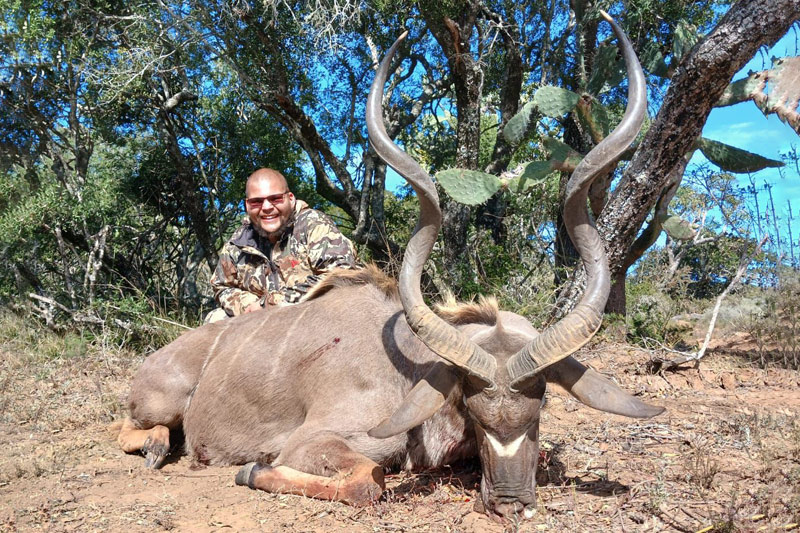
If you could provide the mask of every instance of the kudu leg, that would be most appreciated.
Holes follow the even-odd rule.
[[[170,450],[170,432],[169,428],[163,425],[157,425],[148,429],[139,429],[130,418],[126,418],[123,423],[122,427],[118,436],[117,441],[123,451],[127,453],[136,453],[140,451],[145,454],[146,458],[145,467],[150,468],[159,469]]]
[[[367,505],[379,498],[385,488],[383,468],[365,456],[351,449],[345,440],[336,434],[326,433],[311,438],[296,447],[289,441],[276,461],[276,466],[251,463],[244,466],[237,475],[235,483],[270,492],[299,495],[321,499],[338,501],[357,506]]]
[[[184,412],[199,381],[202,369],[209,355],[209,346],[213,346],[223,326],[210,325],[189,332],[178,340],[147,357],[134,379],[128,401],[129,417],[124,421],[117,440],[121,448],[128,453],[143,452],[146,456],[145,467],[159,469],[170,450],[170,430],[179,430],[182,425]]]

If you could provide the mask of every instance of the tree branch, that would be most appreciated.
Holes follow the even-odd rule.
[[[687,362],[695,361],[695,369],[699,365],[699,361],[703,358],[710,343],[715,326],[722,303],[731,291],[738,284],[755,256],[759,254],[764,244],[768,239],[768,235],[764,235],[751,253],[745,253],[741,256],[735,276],[716,299],[711,318],[702,347],[696,352],[688,353],[678,358],[663,363],[662,369],[669,370]]]
[[[672,171],[700,134],[711,110],[723,94],[730,80],[762,46],[772,46],[800,17],[800,0],[777,0],[767,3],[750,0],[742,0],[733,5],[712,32],[696,45],[677,69],[660,110],[598,222],[598,228],[608,244],[609,264],[613,273],[621,269],[631,244],[668,180]]]

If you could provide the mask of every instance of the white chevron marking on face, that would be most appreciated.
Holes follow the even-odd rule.
[[[526,436],[525,432],[508,444],[502,444],[498,439],[487,432],[485,434],[491,446],[499,457],[512,457],[516,454]]]

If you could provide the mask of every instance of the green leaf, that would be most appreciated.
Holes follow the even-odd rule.
[[[452,198],[461,203],[468,205],[477,205],[486,201],[501,188],[503,182],[496,176],[478,171],[453,168],[438,172],[436,176],[437,181]]]
[[[690,24],[683,20],[680,20],[675,30],[673,44],[673,53],[676,66],[694,46],[698,42],[700,37],[697,30],[696,26]]]
[[[654,42],[649,42],[646,46],[640,58],[643,68],[653,75],[661,77],[666,77],[668,74],[668,67],[660,50],[658,43]]]
[[[515,145],[519,144],[528,130],[529,129],[531,116],[537,106],[532,101],[523,106],[521,110],[509,120],[504,129],[503,133],[506,139],[510,144]]]
[[[662,217],[661,223],[663,228],[667,233],[671,239],[687,241],[693,239],[696,233],[689,222],[675,215],[667,215]]]
[[[743,173],[754,172],[769,167],[779,167],[784,166],[784,163],[774,160],[716,141],[704,138],[700,138],[696,143],[697,147],[701,150],[705,157],[725,171],[737,173]]]
[[[587,92],[594,95],[599,94],[619,84],[624,77],[624,64],[621,58],[617,57],[617,47],[613,45],[602,45],[598,49],[594,59],[594,66],[587,87]]]
[[[534,96],[533,101],[543,115],[550,117],[560,117],[572,111],[578,103],[580,96],[572,91],[553,86],[543,86],[537,90]]]

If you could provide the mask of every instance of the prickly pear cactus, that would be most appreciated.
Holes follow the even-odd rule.
[[[673,54],[676,66],[682,60],[700,39],[697,27],[685,21],[680,20],[675,30],[673,41]]]
[[[661,77],[667,77],[669,73],[669,69],[660,50],[658,43],[654,42],[650,42],[646,46],[640,58],[641,62],[643,68],[653,75]]]
[[[482,172],[455,168],[438,172],[435,177],[438,182],[451,197],[462,204],[471,205],[477,205],[483,203],[499,190],[503,184],[500,179],[496,176]]]
[[[607,136],[611,128],[611,121],[605,106],[595,99],[592,103],[591,112],[592,121],[600,128],[600,133],[602,133],[603,137]]]
[[[590,94],[597,95],[619,84],[624,78],[625,74],[624,61],[618,55],[617,47],[612,45],[601,45],[598,49],[594,61],[594,67],[587,85],[587,90]]]
[[[574,170],[583,157],[581,154],[568,145],[554,138],[549,137],[543,140],[543,145],[546,151],[549,155],[549,162],[553,169],[570,172]]]
[[[688,241],[694,238],[696,233],[689,222],[675,215],[669,215],[662,217],[661,225],[671,239],[676,240]]]
[[[543,86],[537,90],[534,96],[533,101],[543,115],[550,117],[560,117],[572,111],[576,106],[580,98],[578,94],[568,90],[553,86]]]
[[[705,157],[725,171],[737,173],[743,173],[754,172],[769,167],[779,167],[784,165],[782,162],[766,158],[762,156],[716,141],[704,138],[700,138],[695,144],[701,150]]]
[[[503,186],[512,193],[523,193],[545,180],[554,170],[554,169],[549,161],[533,161],[526,164],[521,175],[515,178],[508,180]]]
[[[800,57],[789,57],[773,59],[773,67],[769,72],[769,80],[772,86],[765,109],[766,113],[776,113],[781,120],[791,126],[800,135],[800,110],[798,106],[800,102]],[[763,94],[763,86],[760,88]]]
[[[509,120],[504,129],[503,133],[506,139],[510,144],[515,145],[520,143],[530,127],[531,117],[536,109],[536,105],[531,101],[523,106],[521,110]]]
[[[750,74],[748,77],[733,82],[728,85],[720,99],[715,105],[715,107],[723,107],[732,105],[752,99],[754,95],[765,82],[765,77],[762,72]]]
[[[752,72],[745,78],[732,83],[728,86],[716,106],[721,107],[731,105],[748,100],[752,100],[766,116],[774,112],[784,122],[800,135],[800,110],[797,105],[800,100],[800,57],[785,57],[783,58],[773,58],[772,68],[764,71]]]
[[[590,133],[595,143],[601,142],[608,134],[610,126],[610,120],[607,112],[604,106],[596,99],[588,95],[584,95],[579,101],[576,108],[578,117],[581,122]]]

